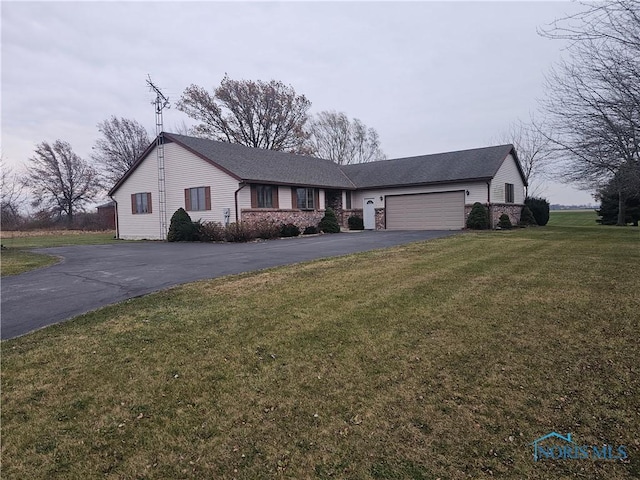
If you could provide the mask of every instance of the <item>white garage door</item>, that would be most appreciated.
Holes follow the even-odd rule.
[[[464,191],[453,192],[403,195],[386,197],[386,229],[423,230],[449,230],[462,229],[464,225]]]

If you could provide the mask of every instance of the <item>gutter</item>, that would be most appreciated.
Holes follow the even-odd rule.
[[[491,206],[491,181],[487,181],[487,206],[489,213],[489,229],[493,229],[494,225],[493,224],[493,216]]]
[[[243,189],[247,184],[244,182],[240,182],[239,184],[239,188],[235,190],[234,194],[235,206],[235,213],[236,223],[240,223],[240,218],[238,214],[238,195],[239,191]]]

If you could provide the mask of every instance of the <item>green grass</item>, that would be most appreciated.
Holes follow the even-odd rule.
[[[112,306],[2,344],[2,478],[61,479],[112,478],[194,478],[198,479],[335,478],[363,479],[570,478],[632,479],[640,477],[640,344],[640,276],[640,237],[637,229],[552,227],[466,234],[439,240],[187,285]],[[630,458],[624,462],[577,460],[533,462],[531,441],[551,431],[570,432],[580,444],[626,444]]]
[[[74,245],[88,245],[112,243],[121,241],[115,239],[114,232],[53,231],[19,232],[4,231],[1,240],[4,249],[0,252],[0,276],[17,274],[54,264],[58,261],[57,257],[30,252],[26,249]]]
[[[49,255],[35,253],[19,249],[12,248],[10,249],[2,250],[0,254],[0,272],[1,276],[9,275],[13,275],[48,266],[55,264],[58,260],[57,258]]]
[[[115,239],[115,232],[111,231],[107,232],[62,231],[54,231],[50,232],[44,231],[32,232],[10,232],[3,232],[1,240],[4,246],[10,248],[41,248],[74,245],[90,245],[120,242],[122,241]]]
[[[599,218],[594,209],[592,210],[560,210],[550,211],[550,217],[547,226],[566,226],[577,227],[575,226],[584,227],[582,226],[592,227],[598,225],[595,221]]]

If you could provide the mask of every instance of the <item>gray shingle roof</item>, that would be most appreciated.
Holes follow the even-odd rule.
[[[248,147],[241,145],[168,133],[164,133],[167,142],[175,142],[207,161],[215,164],[240,180],[250,183],[270,183],[288,185],[348,189],[419,185],[489,179],[493,178],[507,155],[515,152],[512,145],[506,145],[380,161],[362,164],[339,166],[331,161],[314,157]],[[108,194],[113,194],[153,149],[153,142],[133,166],[116,184]]]
[[[487,179],[493,178],[506,156],[514,150],[512,144],[490,147],[388,160],[343,166],[342,170],[358,188],[365,188],[427,184]]]
[[[218,165],[243,181],[273,183],[304,186],[325,187],[352,189],[354,186],[347,177],[334,162],[314,157],[283,152],[246,147],[242,145],[172,134],[165,134],[165,138],[170,141],[175,141]]]

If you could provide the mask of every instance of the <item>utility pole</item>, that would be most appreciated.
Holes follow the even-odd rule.
[[[156,147],[158,171],[158,197],[160,224],[160,235],[162,239],[166,239],[168,231],[167,224],[165,173],[164,147],[163,128],[163,110],[170,107],[169,100],[152,81],[150,75],[148,75],[147,84],[152,92],[156,93],[156,98],[152,103],[155,107],[156,131]]]

